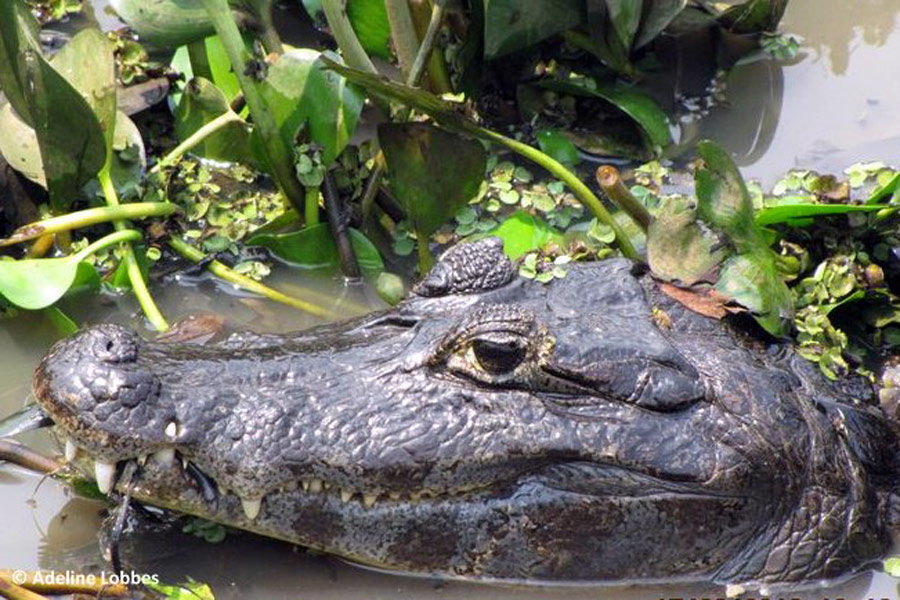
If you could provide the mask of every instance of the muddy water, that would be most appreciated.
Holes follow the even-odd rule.
[[[738,67],[727,79],[729,108],[716,108],[689,133],[718,139],[733,151],[746,174],[769,183],[791,166],[837,171],[858,160],[882,160],[896,164],[900,142],[900,34],[897,29],[900,0],[792,0],[784,26],[805,39],[800,61],[786,67],[762,60]],[[232,534],[218,546],[175,532],[128,536],[124,550],[130,568],[173,582],[189,577],[211,583],[218,598],[315,598],[319,599],[492,598],[643,599],[722,595],[722,589],[686,586],[559,590],[526,588],[501,588],[398,577],[361,570],[333,558],[309,555],[291,546],[243,534]],[[104,564],[97,541],[102,519],[103,504],[73,497],[66,487],[6,465],[0,469],[0,568],[101,570]],[[162,308],[172,320],[193,313],[225,314],[231,327],[268,331],[299,329],[315,322],[301,313],[250,298],[224,294],[208,281],[182,280],[157,287]],[[21,408],[28,394],[30,374],[36,362],[58,336],[51,325],[39,315],[26,315],[0,324],[0,416]],[[840,586],[795,597],[817,598],[898,598],[896,581],[882,574],[866,573]],[[112,321],[134,325],[148,335],[133,300],[107,299],[87,310],[77,299],[66,308],[82,323]],[[302,275],[279,280],[283,284],[299,281],[321,292],[345,297],[375,309],[370,292]],[[53,450],[44,434],[22,436],[29,444]],[[115,25],[99,7],[94,13],[109,26]]]

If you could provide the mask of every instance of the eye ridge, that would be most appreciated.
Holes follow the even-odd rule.
[[[523,362],[527,354],[527,349],[518,339],[510,338],[500,340],[479,338],[471,341],[472,353],[482,369],[490,374],[499,375],[513,371]]]

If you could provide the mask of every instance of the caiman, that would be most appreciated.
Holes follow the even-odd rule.
[[[137,500],[394,571],[490,581],[555,583],[654,582],[700,580],[744,586],[804,586],[851,575],[886,555],[897,522],[898,440],[894,422],[880,410],[867,383],[831,383],[786,345],[762,341],[747,327],[700,316],[668,297],[639,266],[622,258],[574,265],[565,277],[544,284],[518,277],[495,237],[452,248],[399,306],[364,317],[289,334],[238,333],[219,343],[203,346],[145,341],[130,329],[108,324],[91,327],[55,345],[34,374],[34,394],[66,441],[66,454],[74,464],[91,465],[101,491],[124,487],[116,474],[130,468],[129,491]]]

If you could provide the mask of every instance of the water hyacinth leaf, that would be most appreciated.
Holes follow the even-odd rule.
[[[427,236],[453,217],[456,212],[477,193],[485,174],[487,155],[482,144],[428,124],[415,122],[398,124],[386,123],[378,126],[378,139],[386,159],[391,187],[419,236]]]
[[[755,214],[755,222],[757,226],[763,226],[787,222],[793,222],[798,219],[806,219],[810,217],[847,214],[855,212],[872,212],[882,210],[885,206],[879,205],[820,204],[801,203],[797,204],[785,204],[768,207],[758,210]]]
[[[764,31],[774,31],[783,16],[787,6],[787,0],[747,0],[747,1],[727,9],[718,17],[718,21],[724,26],[736,33],[758,33]]]
[[[326,68],[322,58],[323,54],[309,49],[297,49],[285,53],[269,68],[267,78],[259,84],[262,95],[272,111],[282,136],[289,147],[295,143],[298,132],[305,126],[310,140],[322,147],[322,162],[329,165],[346,145],[355,130],[364,100],[363,94],[335,72]],[[337,60],[337,55],[329,54],[333,60]]]
[[[116,117],[116,93],[115,66],[110,40],[96,29],[85,29],[77,34],[50,60],[53,68],[78,90],[93,111],[103,130],[107,153],[107,160],[112,149]]]
[[[84,183],[95,177],[107,161],[107,145],[103,129],[92,108],[79,92],[58,73],[37,53],[29,51],[26,57],[29,78],[33,87],[33,119],[51,206],[55,211],[63,211]]]
[[[391,35],[390,26],[384,0],[349,0],[346,4],[347,17],[362,46],[370,56],[376,56],[386,60],[390,58],[389,44]]]
[[[202,39],[214,33],[212,24],[201,3],[197,0],[151,0],[110,0],[110,4],[120,18],[138,34],[142,41],[163,48],[174,48]]]
[[[793,297],[777,270],[772,252],[767,248],[762,251],[752,252],[731,257],[722,266],[719,279],[715,287],[717,291],[752,311],[755,319],[767,332],[776,337],[785,337],[789,332],[789,322],[793,315]]]
[[[665,113],[651,97],[632,88],[622,85],[602,85],[591,79],[583,78],[574,80],[550,80],[542,81],[537,84],[541,87],[562,93],[579,96],[599,98],[611,104],[633,120],[640,129],[651,148],[662,148],[672,143],[668,118]]]
[[[219,36],[212,35],[197,43],[202,43],[204,58],[203,70],[207,70],[208,74],[194,73],[192,62],[192,57],[188,46],[182,46],[177,49],[170,63],[171,67],[184,75],[185,81],[189,81],[196,76],[202,76],[211,81],[222,93],[229,103],[242,91],[237,78],[231,68],[231,64]],[[171,94],[175,107],[180,104],[182,92],[180,88]]]
[[[517,211],[504,220],[499,226],[484,234],[484,237],[499,237],[504,241],[503,250],[508,257],[514,260],[530,252],[540,249],[550,243],[562,246],[565,241],[564,236],[539,217],[530,214],[524,211]]]
[[[195,77],[185,87],[175,113],[175,133],[181,143],[207,123],[229,111],[229,103],[224,94],[210,81],[201,77]],[[241,162],[252,165],[255,161],[250,144],[250,126],[242,121],[233,121],[220,128],[194,147],[191,152],[201,157],[216,160]]]
[[[656,276],[667,281],[676,281],[685,286],[690,286],[700,281],[715,281],[715,269],[727,255],[723,248],[715,249],[719,244],[718,236],[697,222],[695,211],[672,199],[663,204],[649,227],[647,235],[647,258],[651,269]]]
[[[110,166],[110,174],[113,184],[122,200],[140,195],[141,179],[146,167],[146,152],[141,134],[136,124],[123,111],[117,111]]]
[[[702,162],[695,172],[695,191],[697,198],[697,216],[715,230],[724,232],[735,244],[740,252],[746,252],[762,244],[755,227],[752,203],[750,196],[739,170],[726,151],[711,141],[705,140],[698,143],[697,152]]]
[[[100,280],[93,266],[80,260],[76,255],[70,257],[42,259],[26,259],[15,261],[0,261],[0,295],[13,304],[21,308],[32,310],[44,308],[53,304],[58,300],[75,284]]]
[[[337,271],[340,267],[340,258],[328,224],[321,223],[295,232],[280,234],[260,234],[252,237],[245,243],[250,246],[259,246],[267,248],[277,257],[293,265],[310,269],[328,268]],[[378,251],[369,239],[357,229],[349,228],[349,232],[351,243],[362,271],[368,277],[377,277],[384,269],[383,261]]]
[[[605,0],[607,10],[609,26],[609,32],[615,37],[614,41],[609,39],[607,43],[614,43],[627,58],[629,54],[640,23],[642,3],[631,0]]]
[[[554,129],[543,129],[536,132],[535,136],[542,151],[561,163],[569,167],[576,166],[580,161],[580,156],[578,150],[575,145],[565,134],[558,130]]]
[[[32,125],[26,69],[24,60],[26,50],[40,52],[40,45],[38,41],[38,26],[27,5],[19,1],[0,1],[0,88],[14,110],[27,125]]]
[[[6,103],[0,109],[0,153],[13,168],[30,180],[46,188],[46,182],[40,148],[34,129],[27,125],[13,109],[11,103]]]
[[[645,0],[639,33],[634,40],[633,49],[639,49],[653,40],[678,16],[687,4],[687,0]]]
[[[583,2],[579,0],[545,0],[525,3],[520,0],[484,0],[484,57],[490,59],[495,58],[533,45],[542,40],[580,24],[584,18]]]

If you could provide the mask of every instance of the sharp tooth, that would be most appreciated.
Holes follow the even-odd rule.
[[[176,422],[172,421],[167,425],[165,429],[165,433],[168,437],[173,438],[177,437],[178,433],[178,426]]]
[[[147,454],[139,454],[137,457],[137,462],[140,466],[144,466],[146,463],[148,456]]]
[[[309,483],[309,491],[313,493],[317,493],[322,491],[322,480],[318,479],[312,479]]]
[[[115,463],[107,463],[97,460],[94,465],[96,482],[99,489],[103,494],[108,494],[112,488],[116,467]]]
[[[327,491],[331,489],[332,485],[330,482],[324,481],[322,483],[322,488]]]
[[[66,440],[65,449],[65,461],[70,462],[76,458],[78,450],[77,446],[70,440]]]
[[[389,498],[394,501],[398,501],[401,497],[401,493],[397,491],[393,491],[388,493]]]
[[[156,462],[162,466],[167,466],[174,462],[175,456],[175,448],[164,448],[153,453],[153,457]]]
[[[340,489],[340,496],[342,501],[346,503],[347,502],[351,499],[352,495],[352,491],[344,489]]]
[[[377,498],[377,494],[363,494],[363,504],[367,507],[372,507],[375,503]]]
[[[304,492],[308,492],[310,487],[310,481],[308,480],[301,480],[301,486]]]
[[[416,502],[420,500],[422,496],[423,495],[419,492],[410,492],[409,496],[411,501]]]
[[[261,498],[257,499],[251,499],[241,498],[241,502],[244,512],[248,519],[253,520],[258,516],[261,508]]]

